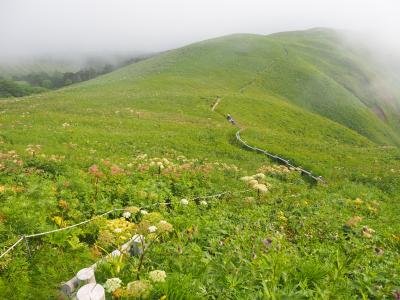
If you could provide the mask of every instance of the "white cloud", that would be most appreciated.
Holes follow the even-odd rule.
[[[379,37],[389,43],[398,44],[397,37],[400,32],[400,2],[392,0],[284,0],[277,1],[257,0],[91,0],[0,0],[0,56],[30,55],[48,53],[69,53],[143,51],[157,51],[172,48],[203,39],[233,33],[242,32],[267,34],[278,31],[305,29],[313,27],[330,27],[364,32]]]

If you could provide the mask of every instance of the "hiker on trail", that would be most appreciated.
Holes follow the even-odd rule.
[[[236,125],[236,122],[235,121],[230,114],[227,115],[227,119],[232,125]]]

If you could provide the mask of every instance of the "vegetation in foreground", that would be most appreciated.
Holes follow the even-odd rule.
[[[76,86],[55,92],[25,98],[21,101],[4,100],[0,104],[1,142],[0,181],[0,244],[5,248],[17,240],[20,234],[41,232],[74,224],[116,207],[127,209],[78,228],[29,240],[31,258],[23,244],[0,262],[0,290],[6,299],[44,299],[57,297],[60,283],[69,279],[80,269],[105,256],[133,234],[143,234],[148,241],[155,240],[142,258],[122,255],[104,262],[96,271],[96,277],[107,289],[107,297],[122,298],[217,299],[308,298],[325,299],[398,298],[400,271],[399,260],[400,240],[399,205],[399,152],[394,128],[376,119],[365,126],[362,122],[369,113],[367,107],[354,116],[354,125],[341,113],[341,121],[327,118],[325,109],[318,113],[300,105],[287,94],[265,87],[263,74],[253,77],[260,65],[269,66],[274,60],[277,71],[283,47],[269,37],[238,36],[200,43],[161,55]],[[235,129],[223,119],[228,111],[244,129],[242,137],[250,143],[279,154],[327,178],[328,186],[313,184],[296,172],[274,164],[262,156],[242,149],[234,140]],[[216,198],[194,201],[195,196],[246,190]],[[287,72],[287,89],[291,88],[296,95],[295,76]],[[222,99],[214,114],[209,110],[218,95]],[[288,51],[291,56],[301,55],[293,44]],[[171,206],[157,205],[145,208],[159,202],[170,202]],[[309,91],[310,100],[319,98]]]

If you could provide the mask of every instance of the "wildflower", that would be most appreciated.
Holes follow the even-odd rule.
[[[253,178],[259,180],[261,180],[265,179],[266,176],[262,173],[258,173],[254,175]]]
[[[256,184],[252,187],[262,193],[267,193],[268,191],[268,187],[267,189],[266,185],[262,184]]]
[[[156,270],[149,272],[149,278],[154,282],[165,282],[165,280],[166,276],[167,276],[165,271],[159,270]]]
[[[125,211],[122,215],[124,218],[129,219],[131,217],[131,213],[129,211]]]
[[[346,225],[350,227],[355,227],[361,220],[362,222],[362,217],[358,216],[355,216],[351,218],[346,222]]]
[[[127,292],[129,296],[139,298],[147,298],[150,294],[152,288],[151,284],[147,281],[143,280],[137,280],[127,284]]]
[[[149,228],[148,226],[148,231],[151,233],[153,233],[157,231],[157,227],[155,226],[150,226]]]
[[[116,289],[112,294],[114,300],[115,297],[115,299],[119,299],[123,297],[127,296],[126,290],[122,288],[120,288]]]
[[[372,229],[367,226],[365,226],[363,227],[361,232],[364,237],[368,238],[372,238],[373,233],[375,233],[375,230]]]
[[[98,166],[95,164],[91,166],[90,166],[88,170],[90,174],[95,176],[97,177],[101,177],[103,174],[100,170]]]
[[[357,207],[361,205],[363,202],[360,198],[356,198],[356,200],[354,200],[354,203]]]
[[[118,175],[123,173],[124,171],[123,169],[118,166],[114,164],[111,167],[111,174],[114,175]]]
[[[205,206],[209,205],[208,204],[205,200],[201,200],[203,201],[200,201],[200,205]]]
[[[171,232],[173,229],[173,225],[164,220],[162,220],[158,223],[157,227],[158,225],[158,230],[162,233],[167,232]]]
[[[64,128],[70,127],[70,124],[66,122],[67,123],[63,123],[62,126]]]
[[[65,200],[61,199],[60,199],[58,203],[58,206],[62,208],[62,209],[66,209],[68,208],[68,204]]]
[[[287,218],[282,211],[279,211],[278,214],[278,219],[284,222],[288,221],[287,220]]]
[[[368,204],[366,206],[369,211],[375,213],[378,211],[377,207],[372,206]]]
[[[119,245],[126,241],[136,230],[136,225],[133,223],[128,221],[124,218],[119,218],[112,220],[104,220],[102,227],[99,232],[98,240],[98,245],[104,248],[113,245]]]
[[[122,283],[121,279],[117,278],[109,278],[111,279],[107,279],[106,283],[103,286],[105,290],[109,293],[111,293],[120,288]]]
[[[5,186],[0,186],[0,193],[6,192],[5,191]]]
[[[51,219],[60,227],[61,227],[61,228],[66,226],[66,224],[63,218],[59,216],[55,216]]]
[[[188,203],[189,203],[187,199],[183,198],[184,199],[181,199],[180,203],[183,205],[188,205]]]
[[[254,179],[248,181],[248,185],[253,186],[258,184],[258,181]]]
[[[140,212],[142,215],[146,215],[149,213],[145,210],[141,210]]]
[[[247,182],[253,179],[251,176],[243,176],[245,177],[241,177],[240,180]]]

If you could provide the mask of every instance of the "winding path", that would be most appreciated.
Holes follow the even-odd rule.
[[[290,161],[279,156],[271,153],[266,150],[261,149],[252,146],[248,144],[241,138],[240,134],[244,129],[239,127],[235,122],[230,122],[234,125],[240,129],[236,133],[236,139],[243,147],[253,151],[255,151],[265,155],[290,168],[292,168],[298,171],[303,175],[308,176],[317,182],[320,182],[327,185],[327,181],[323,177],[312,174],[312,172],[296,166],[289,162]],[[255,74],[255,77],[244,84],[239,90],[240,93],[243,93],[248,87],[252,85],[257,81],[257,77],[270,68],[276,63],[277,59],[275,59],[264,68]],[[221,97],[217,97],[215,104],[212,107],[212,111],[214,112],[218,104],[220,103]],[[284,49],[285,56],[288,56],[289,53],[286,47]]]

